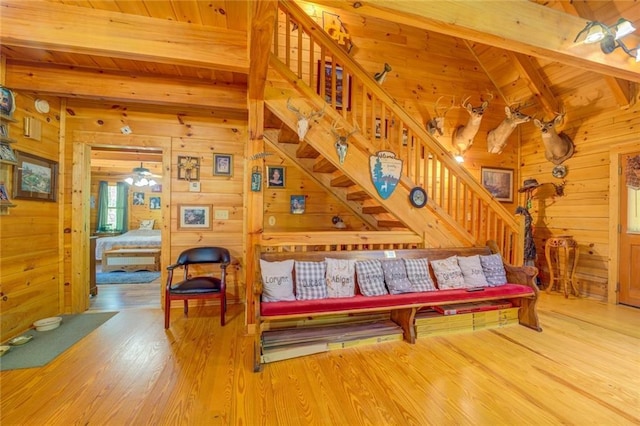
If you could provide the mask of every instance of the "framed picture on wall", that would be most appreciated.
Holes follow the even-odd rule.
[[[58,163],[52,160],[30,154],[25,152],[15,151],[18,165],[14,167],[14,181],[13,188],[14,192],[13,197],[17,199],[25,199],[55,202],[57,198],[58,170]]]
[[[324,98],[326,103],[333,104],[333,97],[334,77],[335,79],[335,98],[336,109],[342,109],[344,105],[346,96],[346,106],[347,110],[351,110],[351,79],[348,75],[345,83],[344,78],[344,71],[342,67],[331,62],[323,61],[318,61],[317,76],[317,93]],[[324,84],[321,88],[322,80],[324,74]]]
[[[145,203],[145,193],[143,192],[133,192],[132,199],[132,203],[134,206],[138,206],[146,204]]]
[[[15,110],[16,105],[15,104],[15,97],[12,91],[5,87],[0,86],[0,114],[11,117]]]
[[[307,198],[303,195],[292,195],[290,198],[290,212],[293,214],[303,214],[305,211],[305,198]]]
[[[198,181],[200,176],[200,158],[196,157],[188,156],[178,156],[177,167],[178,165],[178,179],[181,180],[194,181]]]
[[[511,203],[513,202],[514,184],[513,176],[515,171],[511,169],[495,168],[481,167],[481,183],[485,189],[487,189],[497,201]]]
[[[268,188],[285,188],[285,175],[286,171],[284,166],[268,166],[267,169],[267,178],[268,176],[267,185]]]
[[[5,162],[11,163],[13,164],[17,164],[17,158],[15,153],[11,146],[7,143],[0,143],[0,160],[2,160]]]
[[[10,202],[9,195],[5,186],[4,183],[0,182],[0,204],[4,203],[5,204],[11,203]]]
[[[211,205],[182,205],[178,205],[178,230],[207,230],[212,229],[211,216]]]
[[[214,163],[213,174],[215,176],[224,176],[229,177],[233,176],[233,155],[229,154],[213,154]]]
[[[150,210],[156,210],[161,208],[161,197],[150,197],[149,200],[149,204]]]

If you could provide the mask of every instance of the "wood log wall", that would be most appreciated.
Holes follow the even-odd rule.
[[[61,268],[62,250],[62,240],[65,232],[61,225],[62,212],[61,208],[65,191],[65,184],[59,182],[56,202],[43,201],[30,199],[20,199],[13,197],[13,188],[17,183],[14,179],[13,174],[17,166],[0,164],[1,175],[0,180],[4,182],[15,207],[8,209],[8,215],[0,216],[0,327],[0,341],[26,330],[36,320],[59,314],[64,311],[65,302],[62,289],[65,281]],[[35,97],[24,93],[14,92],[17,107],[13,117],[18,121],[9,124],[9,133],[11,138],[17,141],[11,145],[14,150],[59,162],[60,99],[48,97],[38,97],[48,100],[51,108],[49,113],[43,114],[36,111],[34,105]],[[39,121],[42,127],[41,140],[30,139],[24,136],[23,118],[28,117]],[[62,173],[65,164],[59,164]]]

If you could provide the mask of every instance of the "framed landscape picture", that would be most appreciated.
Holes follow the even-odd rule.
[[[495,168],[481,167],[481,183],[485,189],[487,189],[498,201],[510,203],[513,202],[514,184],[513,176],[515,171],[511,169]]]
[[[57,198],[58,168],[58,163],[52,160],[30,154],[25,152],[15,151],[18,165],[14,167],[14,192],[13,197],[17,199],[25,199],[47,201],[55,202]]]
[[[212,229],[211,216],[211,205],[184,205],[178,205],[178,229],[183,230],[207,230]]]

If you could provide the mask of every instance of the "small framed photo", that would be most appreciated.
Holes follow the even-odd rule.
[[[151,187],[151,192],[157,193],[161,193],[162,191],[162,185],[160,184],[156,184]]]
[[[305,201],[306,197],[303,195],[293,195],[290,197],[291,213],[294,214],[303,214],[305,211]]]
[[[339,65],[329,62],[318,60],[317,89],[317,93],[324,98],[327,103],[332,104],[334,95],[333,90],[335,78],[335,108],[341,110],[346,102],[347,111],[351,109],[351,77],[349,74],[345,84],[343,68]],[[321,87],[322,76],[324,73],[324,87]]]
[[[7,143],[0,143],[0,160],[14,164],[17,164],[17,158],[15,153],[11,146]]]
[[[17,164],[14,168],[13,182],[14,198],[55,202],[57,200],[58,180],[58,162],[20,151],[14,151],[17,159]]]
[[[196,157],[188,156],[178,156],[178,160],[177,164],[178,168],[178,180],[199,181],[200,171],[200,158]]]
[[[157,210],[161,208],[161,197],[150,197],[149,200],[149,204],[150,210]]]
[[[0,123],[0,137],[8,138],[8,129],[6,124],[2,123],[1,125]]]
[[[6,188],[3,182],[0,182],[0,204],[6,204],[10,203],[10,201],[8,193]]]
[[[144,205],[145,203],[145,193],[143,192],[133,192],[133,199],[132,204],[135,206]]]
[[[178,205],[178,216],[179,220],[178,225],[178,229],[183,230],[208,230],[212,228],[211,217],[211,205]]]
[[[14,112],[16,107],[15,102],[15,96],[11,90],[5,87],[0,86],[0,114],[11,117]]]
[[[285,188],[285,178],[286,168],[282,166],[267,166],[267,177],[268,175],[267,186],[269,188]]]
[[[495,199],[501,202],[512,203],[513,201],[514,183],[513,176],[515,170],[511,169],[495,168],[481,167],[481,183],[484,188],[488,190]]]
[[[213,174],[215,176],[220,176],[233,177],[233,155],[229,154],[213,154],[214,163]]]

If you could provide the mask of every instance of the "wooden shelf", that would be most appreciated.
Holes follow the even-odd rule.
[[[17,121],[19,120],[15,119],[14,118],[4,114],[0,114],[0,121],[15,123],[19,122]]]
[[[19,164],[18,163],[14,161],[2,159],[0,159],[0,164],[15,165]]]
[[[0,136],[0,142],[6,143],[10,143],[9,144],[17,142],[17,141],[18,140],[3,136]]]
[[[3,201],[1,202],[0,203],[0,215],[8,215],[9,213],[9,208],[16,207],[18,206],[10,202]]]

